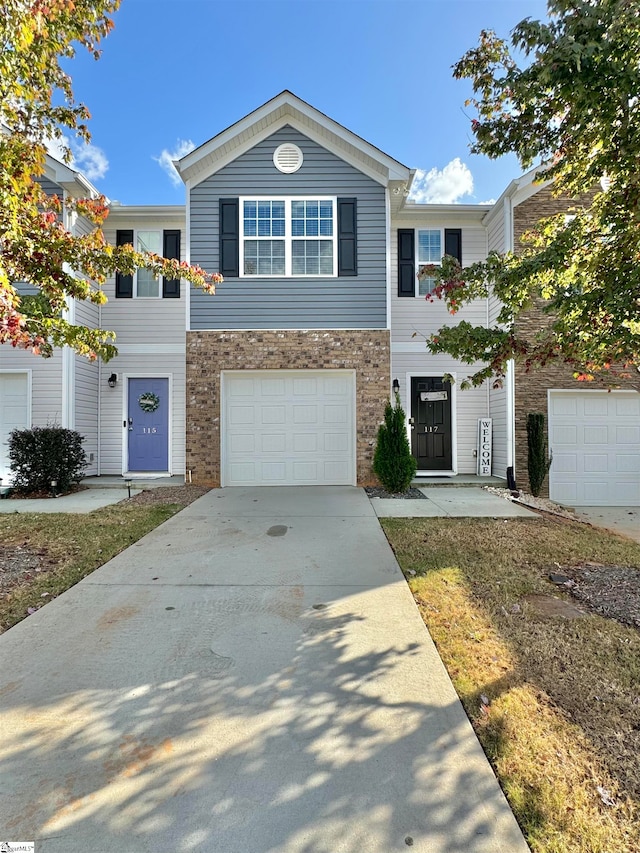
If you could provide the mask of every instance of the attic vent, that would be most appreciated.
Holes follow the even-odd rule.
[[[302,165],[303,161],[303,156],[302,152],[298,146],[292,143],[283,143],[274,151],[273,160],[274,164],[279,171],[288,174],[298,171]]]

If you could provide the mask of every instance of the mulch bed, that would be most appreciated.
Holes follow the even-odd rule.
[[[396,493],[392,493],[388,492],[381,487],[366,487],[365,491],[370,498],[395,499],[409,499],[414,500],[427,499],[423,492],[416,488],[409,488],[406,492]]]

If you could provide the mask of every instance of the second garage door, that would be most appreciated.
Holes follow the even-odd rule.
[[[326,371],[294,370],[288,371],[223,372],[222,484],[227,486],[250,485],[355,485],[355,375],[353,371]]]
[[[549,475],[550,497],[562,503],[578,506],[640,506],[640,396],[637,392],[603,391],[565,392],[552,390],[549,395],[549,445],[553,453],[553,459]]]

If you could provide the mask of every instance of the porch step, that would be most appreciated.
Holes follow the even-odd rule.
[[[416,477],[412,482],[412,486],[418,488],[445,487],[449,488],[454,487],[479,487],[487,485],[506,488],[507,486],[507,480],[496,477],[492,477],[473,475],[453,475],[455,476],[425,477]]]
[[[153,477],[141,475],[139,476],[131,475],[129,478],[116,475],[105,475],[103,476],[95,476],[84,478],[81,482],[82,486],[88,488],[101,488],[126,489],[125,480],[130,478],[132,490],[140,490],[154,488],[173,486],[182,486],[186,483],[183,475]]]

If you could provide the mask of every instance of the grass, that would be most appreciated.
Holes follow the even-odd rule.
[[[7,630],[27,616],[29,608],[38,608],[66,590],[180,510],[184,505],[157,503],[143,506],[115,505],[86,514],[26,514],[1,515],[2,543],[5,547],[19,546],[39,554],[49,569],[20,580],[0,601],[0,631]]]
[[[640,567],[640,545],[584,526],[540,520],[386,519],[382,524],[440,654],[530,846],[535,853],[636,853],[640,848],[640,763],[640,631],[594,614],[572,620],[543,615],[526,603],[528,594],[566,596],[546,579],[549,571],[590,561],[607,565]]]

